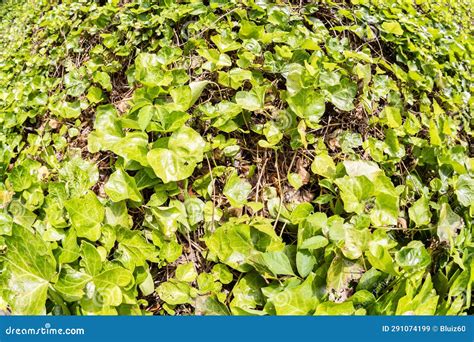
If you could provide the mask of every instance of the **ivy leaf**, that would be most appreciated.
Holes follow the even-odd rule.
[[[401,248],[395,255],[395,259],[398,265],[406,270],[410,271],[414,271],[425,268],[431,263],[431,259],[430,255],[426,249],[421,241],[412,241],[406,246]]]
[[[202,161],[204,153],[205,143],[204,139],[194,130],[186,126],[182,126],[179,130],[175,131],[171,136],[168,142],[168,148],[157,148],[148,152],[147,159],[157,176],[162,179],[164,183],[181,180],[189,177],[193,172],[197,163]]]
[[[169,73],[166,73],[163,67],[162,60],[159,56],[155,54],[145,53],[140,53],[135,60],[135,76],[136,80],[140,82],[144,85],[150,87],[166,86],[170,85],[173,79]]]
[[[401,126],[402,124],[402,119],[401,115],[400,110],[398,107],[388,106],[383,109],[383,114],[385,117],[387,121],[387,125],[392,128],[397,128]]]
[[[196,279],[198,274],[197,273],[194,264],[191,262],[187,262],[189,263],[179,265],[176,269],[175,278],[180,281],[187,282],[192,282]]]
[[[185,111],[192,107],[197,100],[198,100],[202,93],[205,88],[209,82],[207,81],[199,81],[195,82],[192,82],[188,85],[173,89],[169,92],[172,97],[175,105],[176,110]]]
[[[400,24],[396,21],[384,21],[381,26],[382,28],[385,32],[400,36],[401,34],[402,36],[404,32]]]
[[[230,304],[230,307],[233,314],[249,314],[249,311],[253,310],[259,305],[264,305],[264,297],[261,290],[266,284],[263,278],[256,272],[252,270],[252,272],[247,273],[241,278],[239,280],[233,288],[232,291],[233,298]]]
[[[282,291],[274,294],[268,299],[273,303],[277,315],[307,315],[313,313],[318,303],[314,283],[315,275],[311,274],[300,284],[296,286],[288,286]]]
[[[30,170],[22,165],[18,165],[13,169],[8,178],[8,179],[11,183],[13,188],[16,192],[20,192],[27,189],[33,184],[34,180],[33,176],[30,174]]]
[[[327,275],[327,283],[328,291],[333,294],[337,298],[340,296],[344,296],[348,290],[349,284],[353,281],[359,280],[362,275],[364,269],[359,263],[346,259],[340,256],[336,256],[331,263],[328,270]]]
[[[294,272],[287,254],[283,251],[277,251],[273,252],[260,253],[253,255],[250,259],[251,263],[255,266],[258,271],[260,269],[265,271],[268,270],[271,274],[275,275],[294,275]]]
[[[326,87],[329,93],[329,100],[339,109],[345,111],[351,111],[354,107],[353,101],[357,93],[357,85],[353,82],[344,77],[338,85]]]
[[[299,275],[304,278],[308,276],[312,271],[317,262],[316,258],[312,252],[313,251],[301,249],[303,250],[298,250],[296,256],[296,264]]]
[[[227,284],[231,283],[233,279],[233,275],[230,271],[226,265],[222,264],[215,264],[212,269],[212,273],[215,277],[218,280],[223,284]]]
[[[143,166],[147,167],[149,164],[147,160],[148,146],[148,137],[146,133],[138,132],[128,132],[124,137],[117,140],[115,144],[109,148],[116,154],[122,157],[127,161],[137,161]]]
[[[336,166],[333,160],[329,155],[325,154],[320,154],[315,157],[311,165],[311,169],[313,173],[329,178],[334,178],[336,174]]]
[[[319,123],[319,119],[321,118],[325,111],[325,104],[324,97],[320,94],[310,89],[303,89],[287,99],[288,104],[295,114],[300,117],[309,121],[314,124]]]
[[[41,315],[46,313],[45,308],[49,284],[56,278],[56,262],[47,243],[43,241],[42,237],[19,225],[14,225],[11,236],[7,236],[5,240],[8,251],[3,258],[8,274],[8,286],[11,292],[11,296],[9,302],[12,308],[12,313],[18,315]]]
[[[161,284],[157,287],[156,292],[161,299],[167,303],[173,305],[184,304],[191,303],[192,299],[192,289],[189,284],[172,279],[168,281]]]
[[[251,269],[247,263],[247,258],[251,255],[254,248],[251,238],[250,226],[245,224],[234,225],[232,224],[228,224],[220,227],[206,240],[206,244],[211,252],[215,254],[219,259],[222,262],[235,269],[243,271],[247,271]]]
[[[61,117],[67,119],[78,118],[81,114],[81,103],[78,101],[71,102],[65,101],[60,101],[49,105],[49,109],[51,110],[51,113],[59,117]]]
[[[112,90],[112,86],[111,79],[109,74],[105,72],[98,71],[94,73],[93,78],[94,82],[99,83],[105,90],[110,91]]]
[[[184,159],[188,162],[194,163],[198,163],[203,160],[203,156],[205,145],[205,141],[198,132],[191,128],[186,126],[182,126],[176,131],[171,135],[168,144],[168,148],[176,153],[177,156]]]
[[[253,87],[251,91],[241,91],[237,92],[236,97],[236,103],[244,109],[251,111],[255,111],[261,109],[263,109],[265,101],[265,97],[266,87]]]
[[[101,225],[105,216],[105,209],[94,193],[89,191],[86,195],[69,200],[64,204],[70,216],[72,225],[76,231],[78,237],[83,237],[93,241],[97,241],[101,234]]]
[[[353,315],[355,311],[354,305],[351,301],[347,301],[342,303],[336,303],[330,301],[321,303],[317,306],[315,315],[335,315],[339,316],[346,315]]]
[[[136,202],[142,202],[142,197],[140,192],[137,188],[134,178],[130,176],[124,171],[122,169],[118,169],[110,176],[104,188],[107,195],[115,202],[119,202],[124,200],[129,199]]]
[[[358,214],[362,214],[365,209],[365,202],[370,199],[373,195],[375,190],[374,185],[366,176],[361,176],[351,177],[345,176],[335,180],[335,184],[339,187],[340,191],[341,198],[344,204],[344,210],[347,212],[354,212]],[[383,207],[383,201],[381,201],[380,206]]]
[[[102,269],[102,262],[101,257],[95,246],[85,241],[82,241],[81,248],[81,256],[82,254],[81,265],[89,275],[94,276],[98,275]]]
[[[3,235],[11,235],[12,231],[13,223],[13,219],[9,214],[4,212],[0,212],[0,236]]]
[[[54,286],[54,289],[59,292],[64,299],[69,302],[73,302],[82,299],[85,294],[84,290],[87,283],[88,283],[92,280],[91,276],[85,273],[76,270],[69,265],[65,265],[61,270],[58,280]]]
[[[455,185],[455,192],[459,202],[466,207],[473,206],[474,200],[474,179],[470,176],[466,174],[459,176]]]
[[[431,214],[429,206],[429,202],[426,197],[422,197],[416,201],[408,210],[409,214],[410,220],[414,222],[417,227],[427,225],[431,222]]]
[[[229,201],[232,207],[241,208],[246,202],[247,204],[247,199],[252,189],[251,184],[247,181],[241,178],[234,172],[228,179],[224,188],[223,193]]]
[[[461,217],[455,213],[447,203],[442,203],[439,215],[439,220],[437,228],[437,234],[441,242],[442,241],[451,244],[453,240],[457,235],[458,231],[464,227],[464,223]]]
[[[119,142],[123,135],[122,129],[118,117],[117,112],[112,105],[104,105],[97,108],[94,124],[94,131],[89,135],[88,142],[88,148],[90,153],[95,153],[101,150],[110,150],[115,144]]]
[[[133,231],[123,227],[116,227],[116,238],[118,243],[117,252],[119,256],[117,259],[128,269],[132,271],[137,267],[147,267],[147,261],[154,262],[159,262],[158,255],[158,251],[153,244],[146,240],[145,236],[139,231]]]
[[[100,299],[104,306],[110,305],[111,306],[116,306],[120,305],[123,301],[123,291],[120,289],[127,287],[134,279],[132,274],[127,270],[121,267],[112,267],[104,271],[96,276],[94,276],[93,280],[95,287]]]
[[[173,151],[168,149],[159,148],[148,151],[147,159],[154,172],[165,184],[173,181],[177,181],[188,178],[194,172],[195,164],[187,162]]]
[[[353,161],[346,160],[343,163],[345,169],[348,176],[353,177],[361,176],[365,176],[372,181],[381,171],[379,167],[376,163],[368,161],[359,160]]]
[[[79,97],[83,94],[90,84],[88,80],[85,77],[85,72],[82,67],[79,69],[75,69],[68,73],[64,77],[64,84],[66,89],[66,93],[71,96],[75,97]]]
[[[322,236],[314,236],[312,237],[307,239],[303,241],[299,248],[302,249],[314,250],[317,249],[327,246],[328,242],[327,238],[326,238]]]

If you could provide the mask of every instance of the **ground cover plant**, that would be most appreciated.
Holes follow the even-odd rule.
[[[183,315],[397,315],[401,314],[450,315],[472,314],[474,183],[474,164],[472,139],[473,39],[469,1],[433,0],[272,1],[70,0],[3,0],[0,9],[0,310],[11,314],[98,315],[178,314]]]

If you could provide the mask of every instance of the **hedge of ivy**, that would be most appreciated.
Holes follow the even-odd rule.
[[[263,0],[116,0],[102,1],[4,0],[0,10],[0,310],[14,314],[95,315],[189,314],[258,315],[396,314],[451,315],[472,314],[474,185],[473,128],[473,42],[470,1],[434,0],[271,1]]]

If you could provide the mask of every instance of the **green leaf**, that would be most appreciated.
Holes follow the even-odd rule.
[[[319,123],[319,119],[321,118],[325,111],[325,105],[324,98],[321,94],[314,91],[310,89],[302,89],[297,93],[287,99],[288,104],[295,114],[300,117],[307,120],[312,123],[315,124]]]
[[[146,129],[151,120],[148,130],[160,131],[167,132],[171,132],[175,131],[185,124],[189,120],[191,116],[185,112],[181,111],[171,110],[163,106],[146,106],[139,110],[138,118],[138,122],[142,130]]]
[[[82,257],[81,261],[81,265],[89,275],[94,276],[98,275],[102,269],[102,262],[101,257],[95,246],[85,241],[82,241],[81,248],[81,253]]]
[[[336,256],[331,263],[327,272],[327,283],[328,291],[334,295],[336,299],[337,298],[345,296],[349,290],[349,286],[351,282],[359,280],[361,277],[364,269],[359,263],[346,259],[340,256]]]
[[[455,213],[447,203],[442,203],[439,215],[439,220],[437,228],[437,234],[441,242],[447,242],[448,244],[452,244],[453,240],[457,235],[458,231],[464,227],[464,223],[461,217]]]
[[[426,278],[421,288],[416,293],[416,295],[409,293],[400,299],[397,305],[396,315],[435,315],[439,296],[436,295],[436,291],[433,287],[433,284],[431,280],[431,275],[428,273]]]
[[[69,302],[79,301],[85,294],[85,288],[86,284],[92,280],[92,276],[82,272],[78,271],[67,265],[65,265],[61,270],[58,280],[54,286],[54,289],[59,292],[64,299]]]
[[[250,259],[251,263],[255,266],[257,270],[262,269],[270,271],[271,274],[275,275],[294,275],[294,273],[289,259],[287,254],[283,251],[276,251],[274,252],[260,253],[253,255]]]
[[[367,177],[363,176],[359,176],[351,177],[345,176],[335,180],[335,184],[339,187],[340,191],[341,198],[344,204],[344,210],[349,213],[354,212],[358,214],[362,214],[365,209],[365,203],[368,199],[372,197],[374,192],[374,185]]]
[[[110,150],[116,154],[122,157],[127,161],[137,161],[143,166],[147,167],[149,164],[147,160],[148,146],[148,138],[147,134],[139,132],[128,132],[124,137],[117,140],[116,143],[110,146]]]
[[[13,219],[9,214],[4,212],[0,212],[0,236],[3,235],[11,235],[12,231],[13,223]]]
[[[329,178],[334,178],[336,174],[336,166],[333,160],[329,155],[325,154],[320,154],[315,157],[311,165],[311,169],[313,173]]]
[[[124,171],[122,169],[118,169],[110,176],[104,188],[106,193],[110,198],[113,202],[119,202],[124,200],[129,199],[136,202],[142,202],[142,197],[140,192],[137,188],[134,178],[130,176]]]
[[[153,244],[148,241],[141,231],[133,231],[123,227],[116,227],[116,238],[118,243],[117,250],[117,254],[121,256],[117,258],[127,269],[132,271],[137,267],[141,266],[143,267],[147,267],[147,261],[155,262],[159,262],[157,249]]]
[[[30,228],[35,222],[37,218],[36,214],[29,210],[17,200],[15,200],[10,203],[8,210],[13,218],[13,222],[17,224],[26,228]]]
[[[188,178],[193,172],[196,164],[189,163],[178,155],[173,151],[168,149],[159,148],[148,151],[147,159],[154,172],[165,184],[173,181],[177,181]]]
[[[398,35],[398,36],[403,35],[404,32],[402,28],[398,22],[396,21],[384,21],[381,26],[383,30],[384,31],[391,34]]]
[[[127,270],[121,267],[112,267],[95,276],[94,276],[93,280],[96,290],[99,302],[100,302],[105,306],[116,306],[120,305],[123,301],[123,291],[120,289],[127,287],[133,280],[133,275]]]
[[[264,304],[264,297],[261,290],[266,284],[263,278],[256,272],[252,271],[253,272],[246,273],[243,277],[238,280],[237,284],[233,287],[232,292],[233,298],[230,304],[230,307],[233,314],[249,314],[249,311],[254,309],[258,306]]]
[[[205,88],[210,81],[198,81],[196,82],[192,82],[188,85],[182,87],[176,88],[171,90],[170,93],[174,101],[176,110],[185,111],[192,107],[199,98]]]
[[[98,71],[94,73],[93,77],[93,81],[100,84],[105,90],[110,91],[112,90],[112,85],[110,75],[107,73]]]
[[[316,264],[316,258],[312,252],[313,251],[307,250],[298,250],[296,256],[296,264],[298,272],[302,278],[306,277],[312,272],[314,267]]]
[[[78,237],[83,237],[93,241],[97,241],[101,234],[101,225],[105,216],[105,209],[94,193],[89,191],[86,195],[69,200],[64,204],[69,214],[73,228],[76,230]]]
[[[79,258],[80,252],[80,248],[77,242],[77,237],[75,231],[71,228],[62,242],[62,248],[61,253],[59,257],[59,263],[64,264],[71,263],[75,261]]]
[[[16,315],[40,315],[46,313],[46,302],[48,289],[50,282],[54,281],[56,274],[56,262],[47,243],[43,241],[42,237],[19,225],[14,225],[11,236],[6,236],[5,240],[8,251],[3,258],[6,267],[8,280],[8,287],[11,294],[7,301],[11,304],[12,313]]]
[[[79,117],[81,114],[81,103],[78,101],[71,102],[65,101],[60,101],[53,104],[50,104],[49,108],[51,111],[51,113],[59,117],[65,118],[66,119],[70,119]]]
[[[189,162],[194,163],[200,163],[203,159],[203,155],[205,147],[205,141],[198,132],[191,128],[186,126],[182,126],[176,131],[171,135],[168,144],[168,148],[176,153],[177,156],[184,159]]]
[[[156,292],[161,299],[167,303],[173,305],[192,303],[191,291],[192,289],[187,283],[178,281],[172,279],[159,285]]]
[[[474,200],[474,178],[466,174],[459,176],[456,182],[455,187],[455,192],[458,200],[462,205],[466,207],[473,206]]]
[[[303,186],[303,180],[300,174],[291,172],[292,173],[288,173],[287,177],[288,181],[292,187],[296,190],[297,190]]]
[[[387,121],[387,125],[392,128],[397,128],[401,126],[402,124],[402,119],[400,111],[401,110],[397,107],[388,106],[383,109],[383,116],[384,114]]]
[[[251,111],[255,111],[261,109],[263,109],[265,101],[265,97],[266,87],[256,87],[254,86],[251,91],[241,91],[237,92],[236,97],[235,95],[236,103],[244,109]]]
[[[386,273],[396,276],[399,274],[395,268],[395,264],[388,250],[388,248],[382,245],[371,245],[370,250],[366,252],[367,259],[374,268]]]
[[[429,206],[429,202],[426,197],[422,197],[416,201],[408,210],[409,214],[410,220],[414,222],[417,227],[427,225],[431,222],[431,214]]]
[[[214,316],[219,315],[226,315],[226,316],[230,315],[229,310],[226,305],[219,301],[216,295],[208,295],[204,296],[199,296],[196,300],[196,315],[210,315]]]
[[[382,192],[376,193],[375,202],[375,206],[370,213],[370,217],[372,222],[374,226],[379,227],[391,225],[396,225],[399,214],[399,197],[389,193]],[[378,189],[376,186],[374,189]]]
[[[431,263],[431,258],[428,252],[421,241],[412,241],[406,246],[401,248],[395,255],[395,259],[398,265],[405,269],[409,271],[413,271],[425,268]]]
[[[251,184],[247,181],[241,178],[234,172],[228,179],[224,188],[223,193],[230,202],[231,206],[235,207],[240,208],[246,203],[247,203],[247,199],[252,189]]]
[[[248,263],[248,258],[258,251],[264,252],[269,251],[276,251],[284,249],[280,238],[276,235],[271,225],[263,224],[250,226],[247,224],[241,224],[230,221],[225,224],[217,228],[214,233],[205,239],[210,252],[214,254],[223,263],[235,269],[242,271],[248,271],[252,268]]]
[[[96,115],[94,123],[94,131],[88,136],[88,148],[91,153],[95,153],[101,150],[110,150],[113,146],[119,142],[123,135],[122,129],[118,117],[116,109],[111,105],[105,105],[103,106],[99,106],[96,111]]]
[[[250,226],[244,224],[234,225],[228,224],[220,227],[206,240],[206,244],[211,252],[215,254],[219,259],[220,261],[233,268],[244,271],[245,270],[249,271],[250,267],[247,264],[247,258],[251,255],[254,248],[251,239],[250,230]]]
[[[194,264],[191,262],[187,262],[189,263],[179,265],[176,269],[175,277],[178,281],[187,282],[192,282],[196,279],[198,274],[197,273]]]
[[[378,174],[382,172],[377,164],[373,162],[359,160],[355,161],[351,161],[347,160],[343,162],[347,175],[351,177],[365,176],[371,180],[373,180]]]
[[[323,248],[328,245],[328,241],[325,237],[321,236],[314,236],[312,237],[307,239],[303,241],[299,248],[301,249],[305,249],[312,250]]]
[[[68,73],[64,77],[64,84],[66,89],[66,93],[71,96],[75,97],[79,97],[83,94],[90,84],[88,80],[85,77],[85,73],[82,67],[79,69],[75,69]]]
[[[324,302],[319,304],[316,309],[315,315],[335,315],[339,316],[348,315],[353,315],[355,311],[354,305],[351,301],[347,301],[342,303],[337,303],[331,302],[327,301],[329,302]]]
[[[171,75],[164,70],[163,61],[159,56],[155,54],[145,53],[140,53],[135,60],[135,76],[136,80],[140,82],[144,85],[149,87],[166,86],[170,85],[173,79]]]
[[[181,180],[189,177],[193,172],[197,163],[202,161],[205,147],[205,141],[194,129],[182,125],[180,129],[172,134],[168,142],[168,148],[157,148],[148,152],[147,159],[157,176],[162,179],[164,183]]]
[[[8,179],[11,183],[13,188],[16,192],[20,192],[27,189],[33,184],[34,180],[33,176],[30,174],[30,170],[20,164],[13,169],[8,178]]]
[[[222,283],[223,284],[227,284],[231,283],[233,279],[233,275],[230,271],[226,265],[222,264],[215,264],[212,269],[212,273],[216,279]]]
[[[354,107],[353,101],[357,93],[357,85],[353,82],[344,77],[338,85],[328,87],[327,89],[329,93],[329,100],[339,109],[345,111],[351,111]]]
[[[282,291],[272,295],[269,299],[274,306],[277,315],[305,315],[312,314],[316,308],[318,301],[316,294],[314,282],[315,275],[311,274],[300,284],[296,286],[289,286]]]

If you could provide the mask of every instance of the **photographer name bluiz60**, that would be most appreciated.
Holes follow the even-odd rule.
[[[467,330],[465,325],[440,325],[439,328],[439,332],[454,332],[463,333]]]

